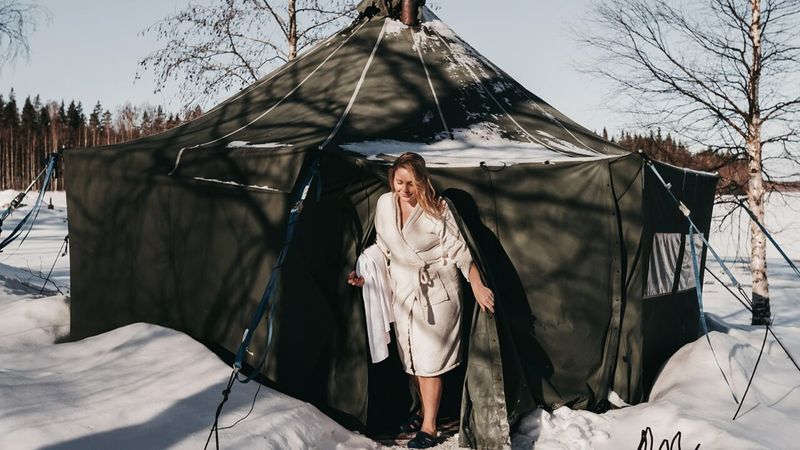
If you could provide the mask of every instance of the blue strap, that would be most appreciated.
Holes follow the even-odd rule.
[[[10,203],[8,207],[0,215],[0,228],[2,225],[4,220],[10,215],[13,210],[17,208],[26,195],[32,190],[36,183],[42,176],[46,171],[48,167],[44,167],[24,191],[20,192]]]
[[[48,159],[43,184],[36,201],[32,208],[5,239],[0,244],[0,252],[9,245],[21,234],[24,227],[28,225],[27,230],[19,245],[23,243],[29,234],[38,215],[42,202],[45,193],[54,170],[57,158],[57,154],[52,154]]]
[[[312,163],[300,188],[295,194],[293,206],[290,211],[284,243],[273,268],[268,282],[255,313],[252,317],[249,326],[244,332],[233,366],[235,373],[241,369],[248,347],[253,335],[254,331],[258,326],[268,308],[267,319],[267,335],[266,344],[259,361],[252,373],[244,379],[236,379],[242,383],[248,383],[258,374],[265,363],[271,348],[274,313],[274,304],[270,300],[278,281],[278,273],[282,267],[294,234],[294,230],[310,187],[319,170],[319,160],[315,159]]]

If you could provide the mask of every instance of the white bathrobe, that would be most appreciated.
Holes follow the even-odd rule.
[[[472,259],[468,248],[448,208],[439,219],[424,212],[418,204],[401,229],[401,216],[397,196],[393,193],[386,193],[379,198],[375,215],[375,224],[377,235],[377,244],[389,261],[396,335],[399,353],[406,372],[420,376],[438,376],[456,367],[461,362],[461,286],[458,274],[460,270],[467,280]]]

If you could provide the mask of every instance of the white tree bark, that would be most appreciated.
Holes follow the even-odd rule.
[[[750,0],[751,16],[749,35],[752,45],[752,63],[750,67],[748,93],[749,112],[748,123],[747,150],[749,157],[749,173],[747,193],[748,205],[760,222],[764,224],[764,186],[762,166],[762,156],[761,133],[762,122],[759,99],[759,91],[761,72],[762,51],[761,36],[761,0]],[[750,263],[752,283],[752,301],[753,305],[752,320],[752,325],[761,325],[768,324],[770,320],[769,289],[767,274],[766,253],[766,238],[760,227],[750,221],[750,234],[751,254]]]

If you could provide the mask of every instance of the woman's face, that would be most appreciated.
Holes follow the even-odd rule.
[[[394,174],[393,186],[401,201],[405,202],[413,206],[415,206],[417,202],[417,188],[412,175],[405,167],[398,167]]]

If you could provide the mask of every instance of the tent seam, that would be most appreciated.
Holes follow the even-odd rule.
[[[331,140],[335,137],[352,108],[359,93],[375,55],[384,37],[387,21],[391,19],[386,18],[384,22],[375,44],[359,79],[354,90],[354,91],[346,108],[333,130],[326,140],[319,146],[319,150],[321,150],[330,143]]]
[[[453,139],[453,135],[450,129],[447,124],[442,110],[434,87],[421,51],[421,41],[418,43],[414,42],[419,58],[421,62],[431,91],[443,126],[445,130],[450,136],[451,139]],[[412,39],[416,41],[415,37],[416,33],[412,29]]]

